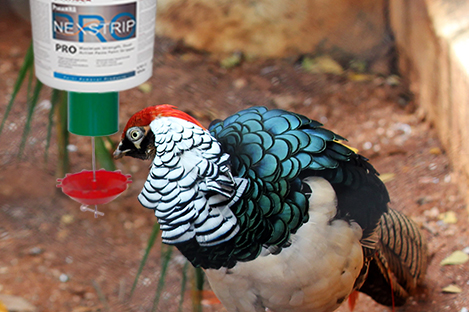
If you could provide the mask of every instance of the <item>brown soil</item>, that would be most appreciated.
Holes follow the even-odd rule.
[[[430,259],[424,290],[396,311],[458,311],[469,306],[469,263],[442,267],[439,262],[454,251],[469,247],[468,217],[447,157],[431,125],[416,111],[404,86],[391,86],[383,77],[375,77],[369,81],[359,82],[336,76],[305,73],[290,60],[254,60],[230,70],[223,69],[208,56],[181,49],[168,40],[159,39],[151,91],[146,94],[138,89],[122,92],[120,117],[122,124],[135,112],[151,104],[170,103],[191,113],[207,126],[212,118],[224,118],[247,106],[262,105],[293,110],[320,121],[328,128],[348,138],[350,145],[357,147],[382,174],[395,174],[387,184],[394,208],[403,211],[419,223],[429,243]],[[56,187],[55,168],[58,158],[53,140],[48,162],[44,162],[44,147],[47,134],[48,101],[41,102],[35,111],[32,129],[22,159],[16,157],[26,116],[26,95],[23,89],[10,114],[0,140],[0,293],[21,296],[37,306],[38,311],[151,311],[160,269],[160,242],[153,249],[133,297],[129,299],[129,292],[155,219],[151,211],[145,209],[135,200],[147,175],[148,163],[131,160],[120,161],[117,165],[122,171],[133,175],[133,182],[127,192],[111,203],[98,207],[106,216],[95,219],[91,213],[81,212],[77,203],[64,196]],[[17,25],[17,19],[4,14],[0,19],[0,116],[4,116],[8,99],[30,39],[30,27],[26,23]],[[158,311],[177,311],[184,259],[175,251]],[[78,150],[70,153],[72,172],[90,168],[91,151],[89,139],[71,135],[71,142]],[[362,295],[355,311],[390,311]],[[446,224],[439,220],[440,213],[455,212],[458,220],[455,224]],[[463,292],[456,294],[443,293],[442,288],[451,284],[457,285]],[[206,305],[204,311],[225,311],[220,304]],[[190,311],[190,293],[186,292],[183,311]],[[42,98],[48,99],[51,90],[46,88]]]

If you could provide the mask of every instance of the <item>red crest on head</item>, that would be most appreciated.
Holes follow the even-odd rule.
[[[134,127],[138,127],[147,126],[154,120],[158,117],[175,117],[191,122],[204,129],[205,129],[197,120],[186,113],[179,110],[173,105],[164,104],[162,105],[157,105],[146,108],[134,114],[128,121],[123,131],[122,136],[122,140],[125,136],[125,134],[129,128]]]

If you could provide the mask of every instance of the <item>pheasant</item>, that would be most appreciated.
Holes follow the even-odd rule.
[[[333,311],[355,291],[366,293],[381,305],[401,306],[423,281],[426,269],[427,251],[425,240],[415,223],[401,213],[388,207],[389,195],[376,170],[366,159],[342,143],[344,138],[322,127],[320,123],[298,114],[284,110],[253,107],[241,111],[221,121],[214,121],[207,130],[196,119],[169,104],[148,107],[133,115],[127,123],[114,155],[115,159],[125,156],[152,160],[148,177],[138,198],[143,206],[154,210],[161,229],[163,242],[175,246],[194,266],[203,268],[214,292],[229,312],[292,311]]]

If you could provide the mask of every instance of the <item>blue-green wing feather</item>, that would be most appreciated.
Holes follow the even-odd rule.
[[[337,141],[344,138],[322,127],[320,123],[301,115],[279,109],[269,110],[264,107],[251,107],[211,125],[209,131],[220,143],[224,151],[230,155],[233,175],[244,178],[249,181],[247,190],[231,208],[237,217],[241,228],[240,232],[232,241],[219,247],[211,247],[211,254],[220,254],[219,266],[232,266],[238,261],[246,261],[256,258],[264,246],[276,246],[281,248],[287,244],[291,234],[296,232],[308,218],[308,196],[315,196],[303,191],[302,178],[313,175],[325,177],[333,186],[338,196],[338,214],[341,218],[358,219],[359,224],[366,230],[376,225],[389,200],[386,189],[379,179],[375,170],[365,159]],[[365,199],[372,203],[368,205],[360,202],[361,195],[370,197]],[[191,261],[197,265],[197,261]]]

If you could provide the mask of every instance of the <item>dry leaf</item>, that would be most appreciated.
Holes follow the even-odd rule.
[[[382,182],[385,183],[392,181],[395,177],[395,174],[393,173],[382,173],[384,174],[380,174],[380,176],[379,176]]]
[[[452,254],[441,261],[440,264],[441,266],[448,265],[453,265],[462,264],[466,263],[469,259],[469,255],[468,255],[462,251],[459,250],[452,253]]]
[[[429,152],[430,154],[435,155],[440,155],[442,152],[440,148],[438,147],[434,147],[430,149]]]
[[[0,312],[8,312],[8,310],[4,304],[0,301]]]
[[[142,93],[146,94],[151,92],[152,90],[152,85],[149,83],[144,83],[140,85],[139,84],[138,88]]]
[[[225,58],[220,61],[220,66],[226,69],[228,69],[236,67],[240,65],[242,61],[242,56],[244,56],[240,53],[233,53],[232,55]]]
[[[74,216],[70,214],[66,214],[61,217],[61,222],[65,224],[70,224],[74,222]]]
[[[312,73],[326,73],[340,75],[344,72],[343,67],[337,62],[329,56],[325,55],[326,56],[320,56],[313,58],[305,58],[302,63],[302,68]]]
[[[456,213],[453,211],[450,211],[443,213],[439,215],[439,219],[445,223],[446,224],[454,224],[458,221]]]
[[[366,81],[370,81],[374,79],[375,77],[374,75],[368,74],[354,73],[352,72],[347,75],[347,76],[350,81],[355,81],[359,82]]]
[[[462,291],[463,290],[459,287],[453,284],[451,284],[447,286],[442,289],[443,292],[448,293],[461,293]]]

